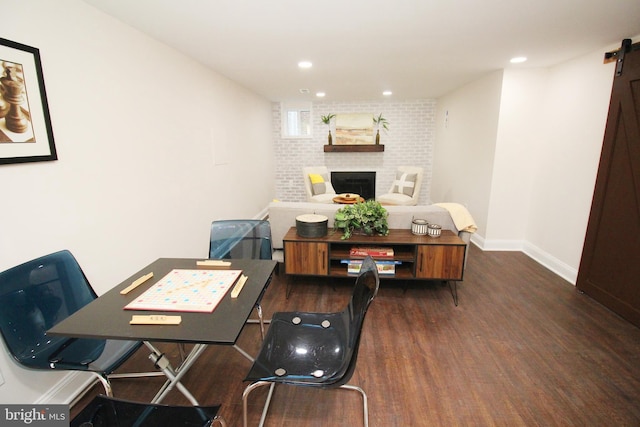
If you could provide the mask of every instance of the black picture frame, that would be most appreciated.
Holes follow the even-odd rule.
[[[44,81],[39,49],[6,39],[0,38],[0,164],[24,163],[29,162],[51,161],[58,160],[54,139]]]

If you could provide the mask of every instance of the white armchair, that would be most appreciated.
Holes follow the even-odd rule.
[[[419,167],[405,166],[399,166],[397,172],[389,192],[376,198],[377,201],[384,205],[408,205],[412,206],[418,204],[418,202],[423,174],[423,168]]]
[[[315,166],[313,167],[303,167],[303,178],[308,201],[318,203],[333,203],[333,198],[337,195],[331,183],[330,173],[325,166]]]

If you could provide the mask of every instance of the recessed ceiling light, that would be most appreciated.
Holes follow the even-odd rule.
[[[325,97],[326,93],[325,95],[325,92],[317,92],[316,95],[318,97]]]
[[[386,90],[385,92],[384,90],[382,94],[385,96],[389,96],[392,95],[392,91]]]
[[[526,57],[515,57],[511,59],[510,62],[515,64],[516,63],[522,63],[528,60],[527,59]]]
[[[312,63],[309,61],[301,61],[298,63],[298,67],[303,69],[310,68],[312,67]]]

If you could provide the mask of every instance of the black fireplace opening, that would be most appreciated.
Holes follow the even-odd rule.
[[[375,199],[375,194],[376,172],[354,171],[356,172],[336,171],[331,171],[331,182],[337,194],[348,193],[353,193],[358,194],[366,200]]]

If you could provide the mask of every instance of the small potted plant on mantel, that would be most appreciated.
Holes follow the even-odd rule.
[[[365,235],[372,236],[375,234],[385,236],[389,234],[389,229],[387,220],[388,214],[387,210],[377,201],[371,199],[363,202],[347,205],[337,210],[334,219],[334,228],[343,232],[341,239],[348,239],[355,233],[361,233]]]
[[[375,124],[376,128],[376,136],[375,141],[376,145],[379,145],[380,141],[380,137],[379,130],[381,125],[385,131],[389,131],[388,130],[389,123],[387,119],[382,116],[382,112],[377,116],[373,116],[373,123]]]
[[[335,114],[327,114],[329,115],[321,116],[321,118],[322,122],[327,125],[329,129],[328,134],[328,145],[332,145],[331,124],[331,119],[335,117]]]

